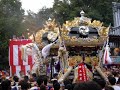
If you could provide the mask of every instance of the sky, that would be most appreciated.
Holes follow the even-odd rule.
[[[22,8],[26,10],[30,10],[36,13],[43,7],[46,6],[48,8],[52,7],[53,5],[54,0],[20,0],[22,3]],[[27,14],[26,11],[25,14]]]

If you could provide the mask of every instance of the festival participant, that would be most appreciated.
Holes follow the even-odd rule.
[[[36,73],[33,73],[32,76],[33,80],[36,81],[37,79]]]
[[[17,74],[16,74],[19,78],[20,81],[24,79],[24,73],[25,72],[21,71]]]
[[[29,89],[32,90],[40,90],[40,89],[37,84],[38,83],[34,83],[34,85]]]
[[[14,81],[12,87],[11,85],[12,90],[19,90],[21,87],[17,84],[19,84],[19,78],[16,76],[14,76],[13,79]]]
[[[114,88],[110,86],[105,86],[105,89],[103,90],[114,90]]]
[[[2,82],[1,84],[2,90],[11,90],[11,84],[10,80],[7,79],[3,81]]]
[[[94,78],[93,81],[94,81],[101,86],[102,90],[104,90],[104,89],[106,85],[106,83],[104,79],[100,79]]]
[[[58,79],[58,74],[56,72],[53,76],[53,77],[52,81],[57,81]]]
[[[120,90],[120,87],[116,85],[116,81],[115,77],[108,77],[110,83],[114,89],[115,90]]]
[[[42,84],[43,86],[43,77],[42,76],[38,76],[37,81],[38,86],[39,88]]]
[[[30,70],[28,70],[26,76],[28,76],[30,79],[31,74]]]
[[[114,76],[116,80],[116,84],[117,83],[119,76],[118,72],[115,71],[111,73],[114,75]]]
[[[119,76],[117,83],[117,84],[120,88],[120,78]]]
[[[21,86],[21,90],[28,90],[31,86],[29,82],[29,80],[28,76],[24,76],[24,79],[21,81],[20,81],[19,85]]]
[[[85,82],[79,83],[76,85],[75,86],[73,90],[102,90],[102,88],[96,83],[92,81],[88,81],[90,82]]]
[[[47,90],[45,85],[41,85],[40,88],[40,90]]]
[[[51,79],[53,86],[50,90],[59,90],[60,88],[60,84],[58,82],[58,74],[56,72],[53,76],[53,77],[52,81]],[[59,85],[58,86],[58,84],[59,84]]]
[[[64,82],[65,88],[66,89],[71,90],[72,88],[72,83],[67,77]]]

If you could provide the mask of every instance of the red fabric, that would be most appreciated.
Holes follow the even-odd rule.
[[[86,70],[84,63],[80,63],[78,66],[78,80],[81,81],[87,81],[88,80]]]
[[[109,63],[107,61],[107,50],[105,53],[105,64]]]

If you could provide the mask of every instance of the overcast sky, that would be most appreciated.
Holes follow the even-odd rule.
[[[52,7],[53,5],[54,0],[20,0],[22,3],[22,8],[26,10],[30,10],[36,13],[40,10],[38,9],[40,9],[45,6],[48,8]]]

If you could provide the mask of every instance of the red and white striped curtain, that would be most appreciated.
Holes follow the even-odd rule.
[[[32,69],[32,66],[34,62],[33,57],[34,56],[28,56],[26,62],[23,60],[22,61],[21,54],[21,48],[20,50],[21,46],[21,45],[25,45],[32,42],[32,40],[24,39],[20,39],[16,40],[18,39],[14,40],[15,39],[9,41],[9,59],[10,73],[11,76],[15,74],[18,75],[20,71],[24,72],[24,74],[27,74],[27,71]]]

